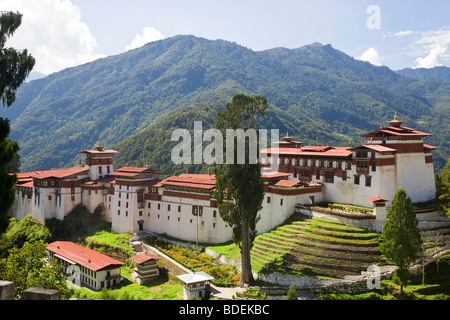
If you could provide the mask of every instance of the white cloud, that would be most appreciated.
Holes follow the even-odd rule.
[[[430,68],[441,65],[437,59],[444,59],[449,61],[448,48],[450,44],[450,27],[445,27],[440,29],[423,32],[421,32],[419,38],[414,42],[413,46],[415,50],[417,56],[421,56],[415,60],[417,68]]]
[[[22,23],[13,36],[8,40],[7,45],[20,49],[26,48],[36,59],[36,64],[34,70],[45,74],[49,74],[66,68],[89,62],[104,56],[96,52],[97,42],[90,32],[89,28],[81,19],[81,15],[78,7],[74,6],[70,0],[0,0],[0,6],[2,10],[13,11],[18,11],[23,14]]]
[[[413,33],[411,30],[404,30],[406,31],[402,31],[395,33],[394,32],[394,36],[402,36],[409,35]]]
[[[358,59],[364,61],[366,61],[376,66],[381,66],[380,58],[378,53],[376,49],[372,47],[371,47],[362,54]]]
[[[446,52],[448,48],[442,47],[438,47],[433,49],[432,49],[428,55],[426,57],[422,58],[418,58],[414,61],[417,63],[416,68],[431,68],[442,65],[438,63],[438,56]]]
[[[156,41],[159,40],[164,39],[164,37],[161,32],[152,27],[145,27],[142,32],[142,34],[137,33],[136,37],[132,40],[131,44],[125,47],[126,51],[138,48],[150,42]]]

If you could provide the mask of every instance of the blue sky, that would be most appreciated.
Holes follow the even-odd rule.
[[[8,43],[14,47],[27,47],[38,60],[35,70],[48,74],[72,66],[84,63],[102,57],[121,53],[149,42],[181,34],[189,34],[210,39],[222,39],[232,41],[256,51],[277,47],[295,48],[315,42],[329,44],[355,58],[367,60],[376,65],[385,65],[394,70],[409,67],[432,67],[438,65],[450,66],[450,0],[409,1],[399,0],[384,1],[370,0],[257,0],[224,1],[214,0],[152,0],[0,0],[0,10],[18,10],[24,14],[22,26]]]

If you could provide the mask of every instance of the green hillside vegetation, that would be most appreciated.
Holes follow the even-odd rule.
[[[347,275],[358,275],[372,264],[387,264],[381,258],[378,249],[378,241],[379,235],[375,233],[370,233],[363,229],[350,227],[340,222],[315,217],[311,218],[298,214],[294,214],[293,220],[290,224],[286,224],[269,233],[259,236],[256,240],[252,252],[253,266],[263,272],[278,271],[303,275],[339,278],[343,278]]]
[[[369,232],[360,228],[351,227],[337,221],[315,217],[309,217],[299,213],[294,213],[284,224],[271,231],[257,236],[252,249],[252,267],[255,272],[260,273],[278,272],[309,276],[336,278],[343,278],[347,275],[360,275],[362,271],[366,271],[368,266],[375,264],[382,265],[388,263],[382,258],[378,248],[379,234]],[[211,246],[211,249],[231,258],[239,258],[239,253],[234,244]]]
[[[126,166],[146,166],[159,171],[165,175],[177,175],[183,173],[187,170],[191,173],[206,173],[212,168],[204,164],[194,164],[193,131],[195,121],[201,121],[203,132],[214,127],[217,112],[223,109],[226,103],[219,102],[214,104],[205,104],[199,103],[172,112],[136,135],[130,136],[112,147],[120,153],[115,155],[115,168]],[[324,140],[333,142],[335,144],[342,144],[349,139],[348,137],[324,130],[314,121],[302,123],[292,118],[284,111],[278,109],[274,106],[270,106],[266,115],[260,122],[260,127],[266,129],[278,129],[280,138],[285,136],[286,132],[307,132]],[[180,141],[171,141],[171,136],[173,131],[180,128],[189,130],[192,138],[192,164],[175,165],[171,160],[171,151]],[[307,136],[302,135],[302,141],[313,143]],[[208,141],[203,143],[203,148],[212,143]],[[271,134],[269,130],[268,135],[269,140]]]
[[[420,80],[432,79],[450,82],[450,68],[443,66],[437,66],[433,68],[407,68],[395,71],[398,74],[408,77]]]
[[[55,73],[42,79],[32,81],[20,87],[14,106],[0,113],[12,120],[12,139],[20,141],[21,171],[60,168],[77,164],[81,157],[80,151],[91,148],[98,142],[105,146],[110,147],[131,136],[147,130],[158,130],[160,125],[157,121],[174,111],[200,103],[208,105],[223,105],[237,93],[265,96],[273,107],[274,113],[283,119],[284,126],[278,129],[292,128],[291,135],[310,143],[315,143],[317,137],[322,145],[348,145],[351,137],[356,145],[364,142],[359,135],[386,125],[396,110],[406,126],[433,133],[425,142],[440,147],[435,153],[436,170],[443,166],[449,154],[450,83],[434,80],[420,80],[404,77],[385,67],[378,67],[352,58],[328,45],[316,43],[296,49],[278,48],[256,52],[232,42],[180,35],[148,44],[140,48]],[[135,146],[131,157],[122,160],[127,163],[139,161],[139,151],[151,150],[142,143]],[[154,132],[155,145],[165,145],[167,136]],[[275,119],[269,118],[268,123],[279,126]]]

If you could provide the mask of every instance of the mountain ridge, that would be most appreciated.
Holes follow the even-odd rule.
[[[395,111],[412,127],[435,134],[432,142],[441,147],[437,152],[438,168],[448,155],[449,147],[445,129],[448,125],[450,84],[437,81],[411,79],[398,74],[386,67],[379,67],[355,59],[327,44],[316,43],[294,49],[276,48],[260,51],[254,51],[232,42],[221,40],[209,40],[189,35],[181,35],[147,44],[140,48],[61,71],[23,85],[18,91],[16,103],[6,112],[0,112],[0,116],[6,116],[12,120],[11,138],[19,141],[22,171],[65,167],[78,163],[80,151],[92,148],[96,142],[111,146],[143,131],[171,112],[198,103],[213,104],[230,100],[235,93],[264,94],[275,110],[280,110],[290,116],[294,134],[303,140],[315,141],[317,132],[312,126],[320,127],[320,133],[329,132],[333,139],[326,144],[344,144],[351,139],[361,140],[360,135],[381,125],[392,118]]]

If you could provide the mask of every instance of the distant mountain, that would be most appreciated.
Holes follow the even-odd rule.
[[[440,147],[435,153],[436,168],[443,167],[449,155],[450,83],[434,80],[420,81],[402,76],[385,67],[376,67],[367,62],[359,61],[327,45],[316,43],[296,49],[277,48],[256,52],[237,44],[221,40],[212,41],[192,36],[177,36],[150,43],[140,48],[59,72],[20,86],[15,104],[8,110],[0,110],[0,115],[12,119],[12,139],[19,140],[22,171],[65,167],[79,162],[81,150],[92,148],[97,141],[106,146],[112,146],[131,136],[140,137],[139,133],[155,131],[169,119],[164,116],[192,105],[223,106],[235,93],[260,94],[266,96],[273,111],[267,125],[281,125],[298,139],[313,143],[319,138],[320,144],[335,145],[348,145],[351,137],[355,144],[363,142],[361,134],[385,125],[397,111],[405,125],[435,134],[426,142]],[[155,142],[136,142],[134,146],[130,142],[119,157],[122,163],[133,163],[140,158],[144,145],[165,145],[155,135]],[[189,123],[180,122],[179,125],[189,127]],[[278,124],[273,116],[280,116]]]
[[[45,78],[47,75],[44,74],[36,71],[32,71],[26,79],[25,82],[29,82],[35,80],[43,78]]]
[[[450,82],[450,68],[443,66],[439,66],[432,68],[415,68],[417,69],[408,68],[396,71],[396,73],[406,77],[408,77],[419,80],[434,79],[443,81]]]

